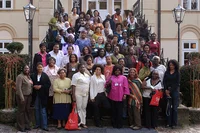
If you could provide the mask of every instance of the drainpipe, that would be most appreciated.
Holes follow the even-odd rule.
[[[161,0],[158,0],[158,5],[157,14],[158,12],[157,16],[158,14],[157,18],[158,22],[157,23],[157,29],[158,27],[157,32],[157,38],[160,43],[161,39]]]

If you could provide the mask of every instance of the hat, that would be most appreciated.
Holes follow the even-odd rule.
[[[81,31],[80,29],[80,33],[87,33],[87,32],[84,27]]]

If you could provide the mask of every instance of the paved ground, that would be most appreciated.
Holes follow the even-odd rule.
[[[48,132],[53,133],[200,133],[200,125],[193,125],[185,127],[182,128],[180,127],[176,129],[169,129],[161,127],[158,127],[157,130],[152,130],[154,129],[148,130],[150,129],[142,128],[141,130],[137,130],[135,131],[131,129],[127,128],[119,129],[114,129],[109,127],[107,128],[101,128],[91,127],[87,129],[85,129],[78,131],[67,131],[63,129],[61,130],[57,130],[57,129],[53,127],[49,127],[50,131]],[[20,133],[20,132],[16,130],[13,126],[11,126],[0,124],[0,133]],[[35,129],[28,132],[26,133],[48,133],[44,131],[39,129],[40,130],[35,130]]]

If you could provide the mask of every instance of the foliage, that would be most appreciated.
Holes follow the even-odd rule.
[[[183,94],[183,101],[186,106],[190,106],[199,108],[200,106],[200,72],[200,53],[196,52],[193,52],[188,55],[189,61],[191,65],[185,66],[184,66],[180,69],[181,77],[180,85],[181,91]]]
[[[9,44],[8,44],[6,48],[8,49],[8,52],[9,50],[12,54],[16,53],[19,53],[23,50],[24,46],[21,42],[13,42]]]
[[[21,71],[22,66],[25,64],[27,64],[28,59],[28,55],[24,55],[10,54],[2,55],[4,54],[0,55],[0,66],[2,66],[0,72],[0,107],[5,107],[6,109],[11,108],[15,105],[15,81],[17,76]],[[4,101],[4,103],[1,102]]]

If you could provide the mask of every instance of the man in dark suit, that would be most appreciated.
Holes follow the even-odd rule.
[[[39,52],[34,55],[33,64],[33,72],[36,72],[37,68],[36,70],[36,66],[38,62],[42,62],[42,63],[44,67],[47,66],[48,62],[48,59],[50,56],[51,55],[46,52],[46,44],[45,43],[41,43],[39,46],[40,50],[40,52]]]

